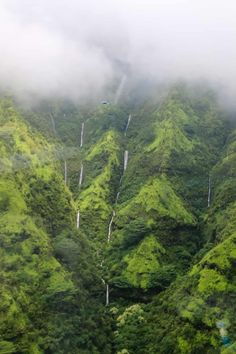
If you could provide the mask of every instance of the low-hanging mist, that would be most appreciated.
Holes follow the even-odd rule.
[[[204,0],[197,1],[177,0],[139,1],[141,0],[115,1],[111,2],[104,0],[98,2],[91,0],[87,2],[72,0],[68,4],[65,0],[55,1],[2,0],[0,6],[0,28],[2,35],[0,41],[1,62],[0,69],[0,86],[2,90],[10,92],[21,98],[45,98],[66,97],[74,100],[89,99],[109,90],[114,80],[124,73],[136,80],[153,80],[157,82],[182,78],[188,80],[203,78],[221,87],[228,97],[234,98],[236,77],[235,71],[236,49],[234,43],[236,35],[235,17],[236,5],[233,0],[223,1]]]

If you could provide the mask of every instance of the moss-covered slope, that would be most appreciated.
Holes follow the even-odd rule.
[[[226,125],[222,120],[215,100],[210,93],[206,93],[200,110],[198,103],[199,98],[179,87],[171,90],[163,102],[157,106],[153,105],[148,111],[140,109],[134,113],[123,148],[129,151],[129,162],[121,183],[118,203],[115,207],[116,213],[113,226],[112,243],[109,249],[107,260],[107,267],[110,271],[110,281],[116,298],[117,289],[121,296],[120,288],[162,289],[179,274],[183,274],[189,265],[193,256],[205,241],[200,226],[207,206],[208,180],[210,171],[216,161],[224,142],[227,130]],[[149,265],[147,271],[140,264],[137,256],[144,247],[147,253],[144,257]],[[149,242],[154,238],[155,242]]]
[[[75,227],[76,210],[70,192],[65,186],[61,176],[53,145],[47,143],[39,134],[32,131],[13,106],[11,101],[4,100],[0,102],[1,169],[0,182],[0,275],[1,279],[0,294],[0,353],[38,353],[94,353],[103,349],[109,354],[110,348],[107,339],[97,327],[98,323],[105,321],[103,315],[98,315],[101,310],[99,303],[102,293],[101,281],[96,275],[91,253],[82,233],[78,233]]]
[[[235,131],[229,137],[218,161],[210,170],[211,194],[211,201],[210,206],[203,215],[204,221],[202,228],[202,235],[206,243],[192,261],[193,265],[185,276],[180,277],[165,291],[161,293],[149,305],[141,305],[139,309],[140,317],[136,317],[136,311],[130,311],[129,319],[120,324],[120,317],[117,317],[117,345],[120,350],[125,349],[130,353],[203,353],[234,353],[236,336],[235,309],[236,288],[235,277],[236,244],[235,223],[235,168],[236,164],[235,143]],[[136,342],[128,339],[136,338]],[[126,309],[124,314],[130,310]]]
[[[26,117],[35,130],[31,130],[8,101],[0,104],[1,165],[0,188],[1,273],[2,285],[0,292],[1,299],[0,352],[7,353],[123,353],[136,354],[175,353],[212,354],[233,352],[235,338],[235,250],[236,240],[235,199],[236,133],[225,119],[214,94],[203,86],[193,88],[179,83],[164,93],[161,99],[146,102],[141,106],[128,103],[124,106],[102,105],[87,108],[65,103],[42,103],[36,110],[27,112]],[[63,161],[67,162],[67,187],[63,180]],[[109,289],[109,311],[102,306]],[[78,210],[80,214],[79,230],[75,228]],[[83,143],[81,147],[82,122],[84,128]],[[123,164],[126,155],[129,164]],[[126,132],[129,113],[131,118]],[[79,184],[82,167],[83,177]]]

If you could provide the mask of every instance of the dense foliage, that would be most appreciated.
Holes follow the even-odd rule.
[[[110,346],[108,338],[109,328],[101,303],[102,291],[101,282],[95,271],[95,266],[90,248],[83,234],[75,229],[76,212],[71,194],[64,184],[59,167],[55,159],[53,146],[48,144],[42,137],[31,130],[12,106],[11,101],[3,100],[0,107],[1,136],[0,221],[0,275],[1,279],[0,294],[0,353],[20,353],[25,354],[54,353],[89,353],[110,352]]]
[[[0,140],[1,162],[0,189],[0,263],[1,267],[0,308],[0,353],[51,354],[115,353],[119,354],[174,353],[178,354],[231,353],[235,352],[236,330],[236,276],[235,272],[236,258],[236,130],[219,107],[214,93],[206,87],[179,84],[162,93],[162,98],[153,99],[141,104],[128,101],[121,107],[110,104],[91,107],[76,106],[69,102],[44,102],[36,108],[19,113],[10,100],[2,100],[0,107]],[[65,160],[67,165],[67,186],[63,181]],[[107,288],[109,292],[109,307],[104,306]],[[80,217],[79,230],[75,219],[79,210]],[[127,126],[129,114],[132,118]],[[128,164],[123,163],[126,155]]]

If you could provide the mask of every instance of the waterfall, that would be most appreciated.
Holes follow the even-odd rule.
[[[112,216],[109,223],[108,230],[107,242],[109,243],[111,241],[112,227],[116,213],[114,209],[113,208],[112,215]],[[106,306],[110,305],[109,304],[109,284],[105,282],[103,278],[101,279],[104,285],[106,285]],[[124,155],[124,161],[123,174],[126,171],[128,163],[128,150],[125,150]],[[128,121],[126,126],[125,135],[126,133],[130,123],[131,117],[131,115],[129,115]],[[119,189],[116,195],[115,204],[117,204],[120,194],[120,189]],[[120,181],[120,185],[121,185],[122,179],[123,176],[122,174]],[[103,264],[103,259],[100,265],[102,268]]]
[[[116,196],[115,203],[116,204],[117,204],[120,194],[120,192],[119,190]]]
[[[67,163],[65,160],[64,165],[64,180],[66,186],[67,184]]]
[[[76,220],[77,229],[81,228],[80,227],[80,213],[78,209],[77,216],[77,222]]]
[[[109,286],[110,285],[106,284],[106,306],[110,305],[109,304]]]
[[[125,135],[126,136],[128,128],[129,128],[129,125],[131,121],[132,116],[131,115],[130,113],[128,119],[127,124],[125,130],[124,136]]]
[[[80,147],[82,148],[83,147],[83,143],[84,131],[84,121],[81,126],[81,132]]]
[[[124,173],[126,171],[128,164],[128,151],[127,149],[124,153],[124,162],[123,173],[120,179],[119,184],[119,189],[116,195],[115,204],[119,203],[118,202],[118,201],[120,194],[120,190],[121,186]]]
[[[115,95],[114,103],[117,104],[118,102],[124,87],[125,83],[127,79],[127,76],[124,74],[122,77],[119,85]]]
[[[128,162],[128,151],[127,149],[124,153],[124,167],[123,171],[125,172],[127,168]]]
[[[208,184],[208,209],[210,207],[211,199],[211,180],[209,175]]]
[[[79,180],[79,188],[82,184],[83,178],[83,163],[81,163],[80,175]]]
[[[109,225],[108,232],[107,242],[109,243],[110,241],[112,230],[112,226],[115,215],[116,215],[114,209],[112,215]]]
[[[53,131],[55,136],[56,136],[56,129],[54,117],[52,113],[50,113],[50,115],[52,126]]]
[[[106,298],[105,305],[108,306],[109,304],[109,286],[102,277],[101,279],[102,283],[106,286]]]

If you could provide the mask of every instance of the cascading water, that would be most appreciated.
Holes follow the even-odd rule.
[[[64,165],[64,180],[66,186],[67,184],[67,163],[65,160]]]
[[[125,84],[127,79],[127,76],[124,74],[122,77],[119,85],[115,95],[114,103],[117,104],[121,95]]]
[[[106,296],[105,305],[108,306],[109,304],[109,286],[102,277],[101,280],[104,285],[105,285],[106,289]]]
[[[109,283],[108,285],[102,277],[101,280],[103,284],[104,286],[105,284],[106,290],[106,294],[105,305],[108,306],[109,304]]]
[[[79,187],[81,187],[83,179],[83,163],[81,163],[80,173],[79,182]]]
[[[80,213],[78,210],[77,215],[77,219],[76,221],[77,229],[81,228],[80,227]]]
[[[128,164],[128,151],[127,149],[124,153],[124,167],[123,171],[125,172],[127,168]]]
[[[132,117],[130,113],[128,119],[127,124],[125,130],[124,136],[125,135],[126,137],[127,133]]]
[[[113,210],[111,219],[110,220],[108,229],[108,233],[107,242],[109,243],[111,238],[112,228],[113,222],[116,215],[116,214],[115,210]],[[127,149],[124,153],[124,160],[123,175],[125,171],[126,171],[128,163],[128,151]],[[120,189],[117,193],[116,197],[115,204],[117,204],[119,197],[120,193]],[[124,176],[122,176],[120,182],[121,185],[122,177]]]
[[[109,223],[108,232],[107,242],[109,243],[111,239],[112,227],[114,219],[114,218],[116,215],[115,210],[113,210],[111,219]],[[110,305],[109,304],[109,284],[103,283],[106,284],[106,306]],[[102,260],[101,266],[102,266],[103,262]]]
[[[84,121],[81,126],[81,135],[80,144],[80,148],[84,147],[83,146],[83,142],[84,132]]]
[[[120,195],[120,191],[118,191],[116,196],[115,203],[116,205],[118,202],[118,200]]]
[[[112,216],[109,223],[108,230],[107,242],[110,243],[111,239],[112,229],[112,227],[116,213],[113,209]],[[123,174],[120,180],[120,184],[121,186],[122,178],[127,168],[128,164],[128,150],[125,150],[124,155],[124,159]],[[106,306],[110,305],[109,304],[109,284],[104,281],[104,279],[102,279],[103,284],[106,285]],[[129,115],[129,116],[125,132],[125,136],[131,120],[131,115]],[[117,204],[119,197],[120,194],[120,190],[118,190],[115,201],[115,204]],[[102,260],[101,265],[102,267],[103,261],[103,260]]]
[[[112,227],[115,215],[116,215],[115,210],[113,210],[111,219],[109,223],[108,232],[107,242],[109,243],[111,239]],[[109,284],[106,284],[106,306],[110,305],[109,304]],[[102,260],[101,267],[103,263],[103,262]],[[105,285],[105,282],[104,283]]]
[[[208,184],[208,209],[210,207],[211,201],[211,180],[209,175]]]
[[[114,218],[116,214],[114,210],[113,211],[112,216],[109,224],[108,233],[107,242],[109,243],[110,241],[112,229],[112,225],[114,220]]]
[[[106,284],[106,306],[110,305],[109,304],[109,284]]]

